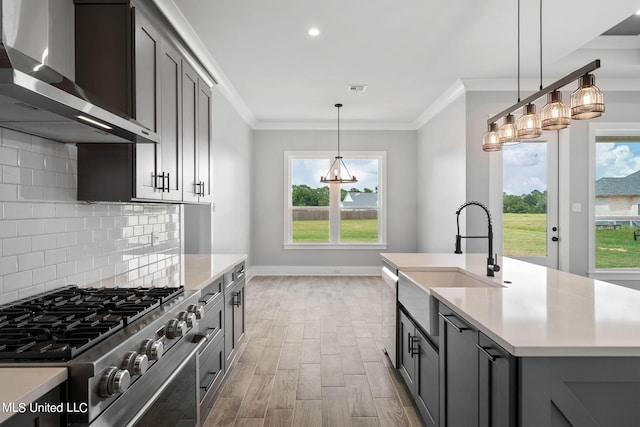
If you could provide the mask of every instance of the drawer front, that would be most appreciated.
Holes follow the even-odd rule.
[[[200,399],[201,405],[207,408],[211,403],[213,395],[221,383],[224,376],[224,358],[223,353],[224,347],[222,338],[211,342],[207,345],[200,355],[199,372],[199,379]]]
[[[243,262],[234,267],[233,272],[233,278],[235,282],[237,282],[241,280],[245,277],[245,263]]]
[[[222,299],[223,295],[224,287],[224,277],[218,277],[212,282],[204,287],[203,288],[201,294],[200,302],[205,305],[205,310],[207,310],[207,306],[211,306],[215,305],[218,301]]]
[[[219,335],[221,336],[223,332],[222,330],[224,311],[224,300],[220,297],[215,304],[206,304],[203,318],[199,321],[198,326],[199,333],[200,332],[207,335],[209,341],[213,341]]]

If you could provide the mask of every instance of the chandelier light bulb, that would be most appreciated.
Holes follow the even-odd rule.
[[[491,152],[492,151],[499,151],[502,149],[502,145],[500,144],[499,139],[497,128],[497,123],[492,123],[488,125],[488,130],[483,137],[482,142],[482,147],[483,151]]]
[[[517,131],[514,120],[514,116],[512,114],[508,114],[505,118],[503,126],[498,130],[499,142],[502,146],[515,145],[520,143],[520,142],[517,136]]]
[[[566,128],[570,126],[570,109],[562,100],[562,93],[556,90],[548,93],[548,101],[541,111],[541,128],[544,130],[558,130]]]
[[[517,132],[518,139],[529,139],[536,138],[542,135],[542,132],[540,119],[536,112],[535,104],[530,103],[525,106],[523,115],[518,119]]]
[[[603,94],[595,84],[595,76],[591,74],[586,74],[580,78],[579,88],[571,94],[571,115],[572,119],[582,120],[589,119],[601,116],[605,110]]]

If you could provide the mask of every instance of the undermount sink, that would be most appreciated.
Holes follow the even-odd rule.
[[[434,287],[490,287],[501,286],[493,283],[487,283],[464,273],[457,271],[415,271],[413,272],[403,272],[410,280],[423,287],[427,290]]]
[[[461,287],[466,288],[489,287],[503,287],[498,283],[489,280],[486,282],[459,271],[412,271],[410,272],[401,272],[398,285],[398,299],[404,308],[422,327],[425,331],[433,336],[438,336],[438,300],[431,295],[430,289],[440,287]]]

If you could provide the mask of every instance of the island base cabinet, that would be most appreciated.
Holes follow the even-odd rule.
[[[636,427],[640,425],[640,358],[624,357],[529,357],[520,359],[520,411],[519,424],[523,427],[551,426],[556,427]]]
[[[478,361],[477,330],[463,320],[451,310],[441,304],[439,313],[440,347],[439,371],[440,375],[440,427],[469,427],[478,425]]]
[[[478,373],[479,393],[478,397],[479,427],[507,427],[516,426],[517,422],[517,359],[482,333],[478,333],[478,344],[477,348],[478,360]]]
[[[399,341],[398,368],[414,399],[424,422],[427,427],[433,427],[438,426],[439,397],[438,358],[438,350],[405,313],[400,309],[398,318],[399,328]]]

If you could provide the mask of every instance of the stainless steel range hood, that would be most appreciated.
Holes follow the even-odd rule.
[[[90,96],[72,81],[48,65],[52,62],[48,57],[51,51],[56,51],[54,44],[64,45],[66,50],[69,42],[73,51],[73,37],[66,37],[62,40],[52,41],[52,35],[62,23],[53,21],[51,15],[70,8],[73,14],[73,0],[30,1],[26,0],[0,0],[0,8],[2,15],[2,42],[0,46],[0,126],[66,143],[91,142],[128,143],[158,143],[161,137],[134,120],[114,113],[95,105]],[[41,62],[32,58],[24,50],[43,53]],[[74,25],[72,19],[65,24]]]

